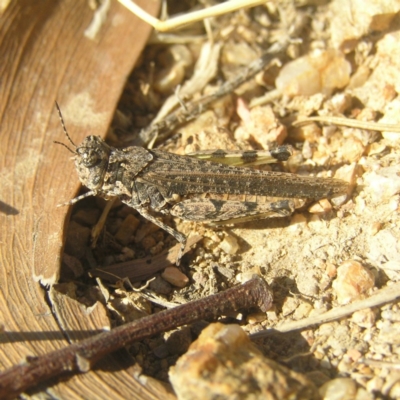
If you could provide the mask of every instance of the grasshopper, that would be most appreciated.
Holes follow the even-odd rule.
[[[289,146],[281,146],[270,152],[250,151],[232,154],[221,150],[206,152],[189,156],[176,155],[162,150],[150,150],[135,146],[119,149],[110,146],[99,136],[87,136],[79,146],[75,146],[68,133],[60,109],[56,103],[64,132],[69,142],[74,146],[74,150],[59,142],[55,142],[68,148],[74,155],[76,169],[81,182],[90,191],[61,205],[71,205],[86,197],[98,195],[107,198],[115,196],[128,205],[134,208],[144,217],[169,233],[182,245],[177,261],[178,266],[186,243],[187,237],[156,218],[151,212],[173,215],[184,220],[215,224],[234,223],[257,219],[289,216],[295,209],[295,199],[309,199],[330,198],[345,194],[348,189],[348,184],[340,180],[329,178],[307,177],[289,173],[265,171],[225,164],[235,162],[239,159],[241,164],[257,164],[285,160],[292,154]]]

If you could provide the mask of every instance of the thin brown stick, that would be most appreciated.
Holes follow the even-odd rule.
[[[350,304],[334,308],[322,314],[302,319],[298,321],[292,321],[286,322],[271,329],[260,331],[251,335],[251,339],[259,339],[273,334],[289,332],[304,329],[308,329],[312,326],[318,325],[343,318],[364,309],[381,306],[391,302],[399,301],[400,297],[400,283],[396,283],[379,290],[370,297],[356,301]]]
[[[257,307],[266,312],[272,304],[272,296],[267,283],[261,277],[256,277],[244,284],[214,295],[145,317],[139,320],[116,328],[109,332],[105,332],[88,339],[42,356],[28,359],[24,364],[15,366],[0,374],[0,399],[13,399],[24,391],[37,385],[42,382],[66,372],[71,373],[84,373],[90,370],[97,361],[106,355],[132,343],[193,322],[202,319],[213,320],[230,312]]]
[[[259,58],[252,63],[233,79],[224,83],[215,92],[210,95],[205,96],[195,101],[185,104],[185,107],[179,109],[162,120],[147,127],[141,130],[136,138],[133,142],[133,145],[142,146],[150,142],[158,135],[157,141],[165,140],[172,131],[181,124],[192,120],[202,113],[207,110],[212,103],[231,92],[250,79],[265,68],[275,57],[286,49],[290,41],[289,37],[280,42],[278,42],[273,45]]]

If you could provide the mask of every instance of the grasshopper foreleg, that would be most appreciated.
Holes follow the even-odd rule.
[[[181,244],[181,247],[177,257],[176,264],[177,265],[179,266],[181,258],[182,258],[185,247],[186,246],[187,238],[185,235],[175,230],[169,226],[158,219],[147,211],[147,209],[143,208],[138,208],[137,211],[145,218],[170,234]]]

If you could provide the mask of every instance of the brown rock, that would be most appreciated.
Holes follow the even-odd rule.
[[[340,156],[346,161],[352,163],[350,162],[355,162],[359,160],[361,158],[365,151],[366,146],[363,145],[361,141],[356,138],[352,137],[349,138],[344,140],[342,145],[339,151]]]
[[[349,378],[338,378],[325,383],[320,389],[320,393],[324,400],[330,400],[341,399],[350,400],[354,399],[355,400],[359,399],[372,400],[373,397],[368,394],[363,388],[357,388],[356,382]]]
[[[292,97],[298,95],[310,96],[317,93],[329,94],[336,88],[342,88],[348,84],[350,77],[351,67],[341,52],[333,50],[326,51],[316,50],[314,52],[306,56],[298,58],[286,64],[280,72],[276,80],[276,87],[286,95]]]
[[[141,242],[142,247],[146,250],[148,250],[156,245],[157,243],[154,237],[150,235],[144,237]]]
[[[237,240],[234,236],[227,234],[224,239],[219,245],[220,247],[225,253],[230,254],[236,254],[239,249],[239,245]]]
[[[169,354],[173,355],[175,354],[180,355],[186,352],[188,348],[192,341],[191,332],[189,328],[183,328],[172,333],[168,338],[166,342],[166,346],[168,350]]]
[[[308,211],[313,214],[323,214],[331,211],[332,210],[332,206],[328,199],[322,199],[312,205],[308,208]]]
[[[159,276],[157,276],[154,280],[150,282],[149,286],[151,290],[159,294],[162,294],[167,295],[171,293],[172,289],[171,285]]]
[[[381,31],[387,29],[400,8],[400,4],[396,1],[354,0],[351,3],[344,0],[333,0],[330,6],[332,12],[331,31],[331,36],[334,47],[343,49],[346,53],[352,50],[357,45],[359,37],[366,35],[372,31]],[[352,14],[353,10],[357,10],[357,12]],[[348,18],[349,14],[353,17]]]
[[[354,260],[348,260],[340,265],[337,270],[337,278],[333,283],[333,289],[335,290],[338,301],[341,304],[345,304],[355,299],[374,286],[374,277],[372,273],[360,263]]]
[[[261,106],[259,107],[255,107],[250,110],[248,117],[237,129],[234,134],[236,139],[251,137],[265,149],[269,149],[271,143],[282,144],[287,136],[287,132],[286,128],[278,119],[270,106]]]
[[[167,267],[161,275],[164,280],[165,280],[174,286],[182,288],[186,286],[190,279],[177,268],[175,267]]]
[[[123,245],[126,245],[131,241],[133,234],[136,230],[139,223],[139,220],[134,216],[130,214],[128,214],[122,223],[117,232],[115,235],[115,239],[120,243]]]
[[[301,374],[292,371],[264,357],[258,349],[251,342],[243,330],[237,325],[224,325],[220,323],[215,323],[207,327],[190,347],[188,352],[178,360],[177,364],[171,368],[169,374],[170,380],[179,399],[253,399],[305,399],[310,400],[319,398],[317,390],[313,384]]]

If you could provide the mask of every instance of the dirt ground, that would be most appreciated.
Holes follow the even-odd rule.
[[[269,46],[285,37],[295,25],[298,30],[284,54],[278,54],[266,69],[217,102],[195,119],[174,129],[168,138],[155,143],[157,148],[180,154],[212,149],[237,150],[267,150],[283,144],[291,144],[294,153],[288,161],[259,168],[316,176],[341,178],[349,183],[349,195],[336,199],[307,202],[290,217],[253,221],[230,227],[215,228],[167,217],[165,221],[187,235],[200,234],[203,238],[184,259],[173,279],[160,271],[148,288],[165,301],[178,304],[198,299],[234,286],[256,273],[266,279],[274,292],[274,308],[265,315],[258,313],[225,317],[225,321],[239,323],[245,331],[252,334],[292,321],[299,321],[371,295],[378,290],[394,284],[400,279],[399,212],[400,172],[399,133],[386,128],[341,126],[328,118],[337,117],[364,122],[400,125],[400,97],[399,3],[324,1],[275,2],[208,20],[213,42],[207,37],[203,24],[198,23],[182,31],[155,35],[144,51],[141,61],[130,77],[114,118],[108,139],[112,145],[125,147],[134,141],[136,132],[150,124],[168,98],[184,104],[214,91],[264,53]],[[309,377],[318,387],[335,378],[350,378],[360,391],[351,398],[400,398],[399,354],[400,312],[396,301],[379,307],[363,309],[347,317],[298,331],[271,335],[254,341],[265,356]],[[117,201],[112,208],[95,249],[89,246],[90,231],[104,207],[104,200],[91,198],[77,203],[72,214],[59,290],[74,281],[78,288],[73,296],[90,306],[95,299],[102,298],[114,326],[161,309],[131,290],[127,284],[95,280],[87,275],[86,270],[158,254],[176,243],[171,236],[147,222],[132,209]],[[183,342],[169,341],[170,333],[133,345],[130,351],[145,374],[168,382],[168,369],[196,337],[200,329],[198,325],[180,330]],[[202,51],[208,51],[207,64],[212,72],[195,66]],[[317,117],[326,120],[293,126],[300,117]],[[170,6],[171,14],[195,7],[196,1],[180,3],[181,10]],[[198,73],[189,85],[196,91],[188,95],[185,83]],[[131,282],[137,288],[146,282]]]

